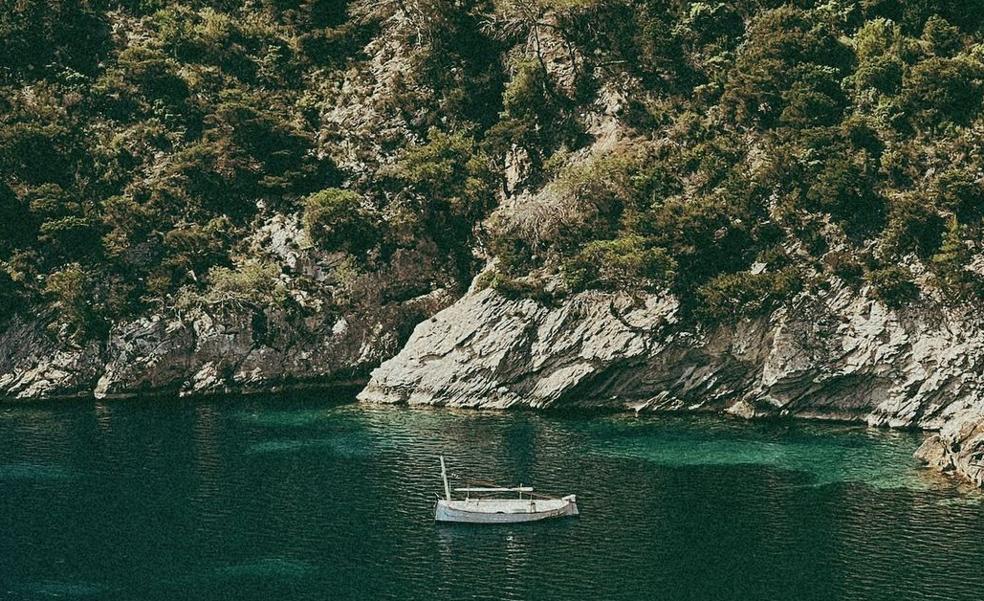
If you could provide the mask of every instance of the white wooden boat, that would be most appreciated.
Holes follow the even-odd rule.
[[[453,489],[455,493],[464,493],[465,499],[452,499],[452,491],[449,484],[443,455],[440,459],[445,498],[438,498],[435,509],[435,520],[439,522],[450,522],[492,524],[529,522],[552,518],[579,515],[575,495],[568,495],[561,498],[553,498],[535,495],[532,487],[524,486],[507,487],[485,486],[457,488]],[[517,498],[488,497],[483,495],[517,493]]]

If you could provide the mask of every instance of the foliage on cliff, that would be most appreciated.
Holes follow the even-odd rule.
[[[427,248],[450,286],[463,286],[480,266],[474,248],[498,258],[494,280],[505,288],[531,290],[544,280],[563,282],[556,294],[585,288],[668,288],[713,320],[766,309],[806,286],[837,276],[899,305],[929,293],[954,302],[979,297],[984,183],[984,113],[984,5],[978,0],[867,0],[702,2],[639,0],[413,0],[393,3],[333,0],[49,0],[3,0],[0,27],[0,311],[53,309],[60,322],[79,335],[97,335],[114,321],[187,298],[243,296],[255,270],[269,284],[277,275],[247,256],[244,240],[273,214],[299,212],[313,244],[367,270],[383,265],[402,248]],[[595,153],[592,126],[601,111],[614,120],[622,142]],[[622,99],[615,110],[598,108],[613,96]],[[253,295],[274,303],[282,294]]]
[[[555,272],[566,276],[567,289],[636,287],[674,290],[696,315],[722,320],[769,309],[806,287],[824,287],[835,276],[897,307],[928,295],[942,302],[968,301],[982,296],[982,210],[984,206],[984,158],[980,150],[984,132],[984,35],[980,2],[690,2],[656,3],[591,0],[556,8],[555,19],[579,56],[579,88],[564,98],[575,105],[569,112],[594,110],[590,102],[606,95],[622,100],[616,115],[625,143],[576,154],[538,193],[538,201],[495,217],[492,245],[498,257],[496,281],[509,289],[549,282]],[[558,147],[576,153],[575,140],[567,139]]]

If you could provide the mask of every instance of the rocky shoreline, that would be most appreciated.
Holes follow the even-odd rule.
[[[940,450],[919,453],[925,462],[981,484],[984,471],[972,466],[984,457],[984,395],[984,328],[974,312],[926,305],[897,312],[843,285],[819,294],[804,293],[790,305],[765,316],[710,328],[698,328],[681,322],[676,300],[663,296],[586,292],[548,308],[529,299],[510,300],[491,290],[475,291],[418,326],[401,352],[374,371],[367,387],[357,397],[364,402],[487,408],[600,408],[640,412],[701,411],[725,412],[746,418],[790,417],[861,422],[871,425],[939,431],[926,444]]]
[[[277,309],[255,310],[242,307],[140,319],[114,327],[108,340],[75,347],[62,344],[38,322],[17,317],[0,335],[0,397],[9,400],[182,396],[196,398],[236,394],[267,394],[365,385],[356,397],[362,402],[480,408],[591,409],[638,412],[723,412],[745,418],[781,417],[834,420],[932,431],[917,455],[927,465],[984,486],[984,328],[974,312],[928,306],[895,311],[845,286],[802,296],[769,315],[714,327],[698,327],[681,320],[678,302],[670,296],[584,292],[549,307],[529,299],[510,299],[490,289],[470,292],[454,303],[442,290],[363,313],[299,318]]]
[[[0,335],[0,398],[11,400],[90,398],[98,399],[167,396],[200,396],[261,393],[320,388],[351,382],[364,382],[371,368],[398,350],[413,324],[443,304],[440,295],[427,295],[409,303],[383,309],[372,315],[341,315],[332,320],[296,320],[278,310],[247,310],[197,311],[187,316],[154,316],[115,326],[107,342],[93,341],[81,346],[64,345],[38,322],[18,319]]]

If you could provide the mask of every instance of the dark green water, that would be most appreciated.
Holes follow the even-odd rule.
[[[693,417],[576,417],[358,407],[313,399],[199,403],[125,403],[0,407],[0,599],[79,598],[133,600],[425,599],[636,600],[981,599],[984,594],[984,508],[981,495],[917,468],[910,457],[920,435],[817,424],[766,424]],[[436,455],[446,453],[454,472],[508,482],[531,482],[544,491],[578,494],[582,518],[515,527],[437,526],[432,521],[433,500],[440,486]]]

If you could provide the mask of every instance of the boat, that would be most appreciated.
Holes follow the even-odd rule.
[[[520,485],[511,487],[485,486],[471,486],[452,489],[456,493],[464,493],[464,499],[453,499],[448,480],[444,457],[440,456],[442,478],[444,487],[444,498],[438,498],[435,508],[435,521],[440,522],[472,523],[477,524],[507,524],[539,521],[544,519],[566,517],[579,515],[575,495],[571,494],[560,498],[549,497],[535,494],[532,487]],[[502,495],[508,493],[514,493],[519,496],[513,498],[491,497],[485,495]]]

